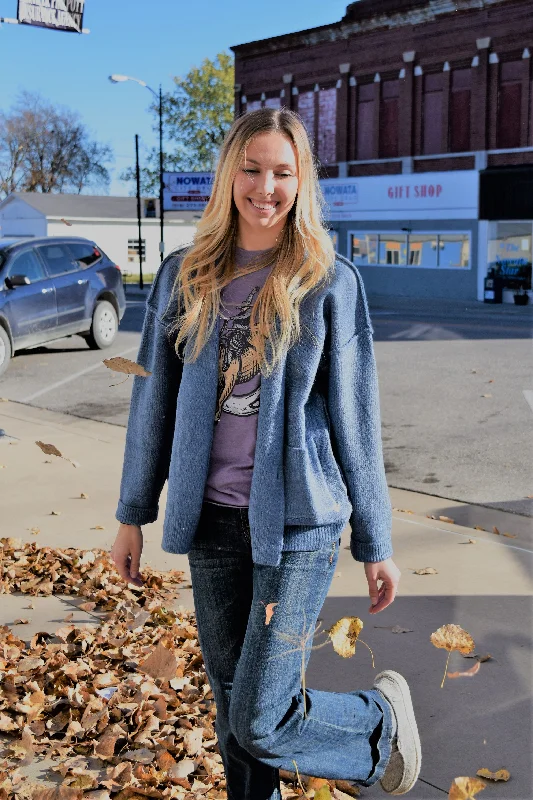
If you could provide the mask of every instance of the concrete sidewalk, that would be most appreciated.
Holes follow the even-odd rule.
[[[375,653],[375,670],[366,647],[358,647],[353,659],[342,659],[328,646],[312,652],[306,679],[308,686],[331,691],[347,691],[370,687],[377,672],[390,667],[403,673],[411,685],[423,746],[422,778],[408,796],[414,800],[445,797],[455,776],[474,775],[481,766],[494,771],[504,767],[512,773],[510,781],[489,786],[482,800],[526,800],[532,797],[530,696],[532,667],[531,648],[533,534],[530,518],[392,488],[394,560],[402,572],[399,595],[393,605],[375,617],[367,613],[370,603],[362,564],[355,562],[348,549],[349,527],[344,530],[338,565],[322,614],[322,631],[342,616],[357,615],[365,622],[362,637]],[[111,548],[119,525],[115,519],[126,429],[121,427],[84,419],[12,402],[1,402],[0,425],[7,435],[0,437],[1,534],[54,547]],[[440,688],[447,654],[430,643],[429,634],[446,623],[458,623],[473,636],[478,654],[490,653],[493,659],[482,664],[477,677],[448,681]],[[12,626],[15,618],[27,615],[28,596],[2,596],[1,624],[6,624],[28,642],[36,631],[54,631],[79,602],[73,597],[34,598],[31,624]],[[187,556],[166,554],[160,548],[166,493],[164,488],[159,521],[143,527],[145,547],[142,563],[161,570],[183,569],[188,586],[173,605],[194,611]],[[36,440],[54,444],[65,456],[79,463],[78,469],[63,459],[45,455],[35,444]],[[448,669],[463,670],[475,663],[453,652]],[[98,616],[77,609],[72,622],[98,625]],[[361,790],[361,797],[386,796],[379,786]],[[57,773],[46,773],[41,763],[38,779],[44,782],[57,780]],[[413,570],[433,566],[438,574],[417,576]],[[390,628],[395,625],[410,629],[409,633],[393,634]],[[427,515],[451,517],[456,523],[429,519]],[[24,769],[35,781],[36,764]],[[41,530],[36,537],[30,531],[34,526]],[[317,643],[325,638],[318,632]]]

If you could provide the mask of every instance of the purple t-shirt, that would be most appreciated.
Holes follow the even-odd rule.
[[[221,300],[217,405],[210,462],[203,499],[226,505],[245,507],[249,505],[250,490],[252,479],[260,398],[261,375],[255,349],[251,346],[250,327],[251,310],[259,291],[273,268],[273,263],[253,273],[235,278],[221,291]],[[236,267],[246,264],[254,257],[267,251],[250,251],[236,247]]]

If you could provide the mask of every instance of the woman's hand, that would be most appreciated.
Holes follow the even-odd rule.
[[[369,589],[369,593],[372,604],[369,609],[369,613],[374,614],[381,612],[394,601],[401,573],[391,558],[378,562],[365,562],[364,567]],[[377,581],[382,580],[381,586],[378,588]]]
[[[140,561],[143,545],[143,536],[140,526],[121,523],[119,529],[117,536],[110,552],[111,557],[115,564],[119,573],[124,580],[137,586],[143,586],[143,581],[139,575]]]

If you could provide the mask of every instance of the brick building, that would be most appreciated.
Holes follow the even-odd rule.
[[[512,289],[522,284],[531,289],[533,206],[533,88],[531,65],[533,46],[533,0],[360,0],[349,5],[342,20],[324,26],[232,47],[235,54],[235,115],[263,106],[286,106],[300,113],[312,138],[328,205],[329,223],[339,251],[360,267],[368,293],[483,299],[483,281],[490,266],[501,272],[507,285],[503,300],[513,302]]]

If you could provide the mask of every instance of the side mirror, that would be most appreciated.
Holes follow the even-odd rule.
[[[18,286],[30,285],[31,281],[27,276],[20,274],[9,276],[5,277],[5,282],[8,288],[12,289]]]

